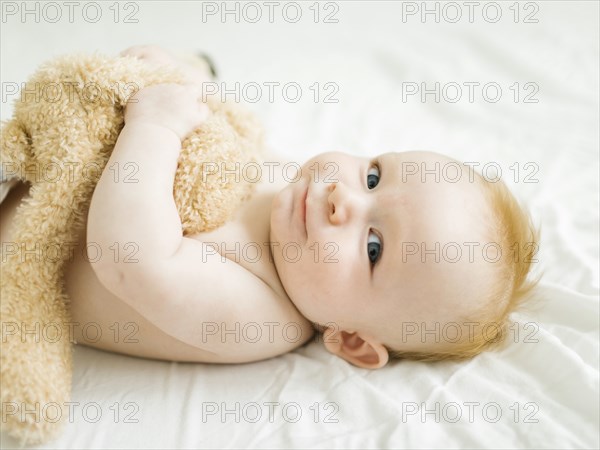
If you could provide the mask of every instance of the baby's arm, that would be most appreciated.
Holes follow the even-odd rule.
[[[191,87],[176,85],[158,85],[140,90],[126,110],[124,127],[119,136],[110,158],[93,193],[88,219],[87,236],[88,243],[101,247],[103,257],[94,263],[94,269],[100,271],[105,267],[129,265],[143,266],[158,259],[165,259],[174,254],[181,242],[182,234],[181,223],[172,194],[174,180],[182,139],[205,119],[208,109],[197,98]],[[131,263],[121,258],[115,261],[116,245],[120,253],[131,253],[126,250],[135,248],[135,258],[138,262]],[[131,168],[136,169],[131,177],[123,177],[124,173],[131,173]]]
[[[187,91],[159,86],[142,89],[137,95],[139,101],[127,107],[125,124],[106,167],[122,167],[127,163],[137,164],[136,183],[126,183],[121,179],[114,180],[114,170],[104,170],[93,195],[88,217],[87,242],[101,247],[104,257],[92,265],[95,273],[104,286],[166,333],[187,344],[226,355],[236,362],[251,361],[271,357],[291,350],[307,341],[312,335],[312,329],[289,300],[278,295],[262,280],[238,264],[205,247],[205,243],[183,237],[180,220],[172,194],[173,184],[182,138],[202,121],[204,111],[196,106],[196,98]],[[263,327],[259,341],[231,343],[224,345],[220,331],[244,328],[246,324],[259,324]],[[135,262],[113,259],[117,247],[119,257],[129,253],[127,245],[136,247]],[[299,340],[287,340],[280,330],[290,325],[299,333]],[[275,328],[279,334],[273,336],[268,332]]]
[[[121,132],[111,156],[93,194],[88,226],[88,241],[100,246],[104,255],[116,252],[116,244],[120,255],[135,253],[136,264],[143,264],[145,260],[168,257],[174,253],[181,241],[181,223],[172,195],[173,184],[182,139],[198,125],[208,115],[208,108],[197,100],[200,96],[200,82],[204,80],[197,69],[177,59],[169,51],[152,45],[130,47],[120,55],[139,58],[151,67],[170,66],[179,69],[187,75],[188,85],[162,85],[145,88],[130,100],[125,110],[125,126]],[[107,266],[113,272],[114,264],[104,258],[93,264],[96,270],[101,271]],[[117,264],[131,264],[131,262],[116,260]],[[133,177],[124,176],[133,172]]]

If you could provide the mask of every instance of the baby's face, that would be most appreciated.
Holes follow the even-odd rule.
[[[375,158],[364,158],[336,152],[318,155],[304,164],[300,180],[290,184],[276,195],[271,210],[271,235],[274,262],[285,290],[300,312],[309,320],[351,333],[355,332],[373,341],[392,345],[389,336],[400,336],[401,327],[406,325],[407,337],[393,343],[394,348],[412,351],[424,351],[440,347],[431,334],[424,343],[420,333],[408,335],[411,324],[434,331],[436,321],[441,330],[445,323],[455,321],[479,305],[473,278],[483,281],[486,274],[481,256],[484,216],[487,212],[480,188],[470,180],[464,165],[460,182],[451,182],[456,176],[457,162],[435,152],[386,153]],[[470,263],[468,243],[480,242]],[[456,260],[456,245],[447,246],[445,257],[442,248],[452,242],[462,248],[462,256]]]

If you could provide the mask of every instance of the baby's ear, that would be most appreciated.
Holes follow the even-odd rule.
[[[359,367],[371,369],[376,369],[384,366],[389,361],[389,355],[387,349],[380,343],[371,338],[364,338],[356,332],[348,332],[330,327],[328,327],[323,334],[324,343],[327,350],[332,353]]]

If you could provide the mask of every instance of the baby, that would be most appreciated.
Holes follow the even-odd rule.
[[[94,347],[144,357],[180,361],[239,363],[269,358],[295,349],[319,336],[328,350],[356,366],[373,369],[383,367],[392,357],[431,360],[470,357],[503,341],[507,333],[507,315],[521,303],[537,282],[526,279],[537,249],[538,232],[502,181],[490,182],[463,164],[440,154],[420,151],[383,154],[370,159],[337,152],[320,154],[306,162],[291,183],[281,164],[264,173],[254,195],[242,205],[232,220],[217,230],[184,237],[171,190],[182,140],[210,114],[201,100],[201,82],[211,78],[159,48],[146,46],[125,51],[152,64],[174,64],[189,72],[189,85],[159,85],[141,89],[125,110],[125,126],[94,192],[83,242],[105,256],[96,259],[77,257],[67,266],[65,278],[75,324],[96,323],[105,333],[91,341],[82,326],[73,328],[77,341]],[[136,162],[136,183],[119,182],[113,168]],[[3,208],[2,222],[9,223],[12,212]]]

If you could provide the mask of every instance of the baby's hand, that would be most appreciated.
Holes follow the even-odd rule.
[[[153,45],[140,45],[128,48],[120,53],[123,56],[133,56],[143,61],[147,64],[154,67],[167,66],[176,67],[185,76],[186,83],[197,84],[212,80],[208,71],[202,69],[197,65],[190,64],[170,51],[159,46]]]
[[[153,124],[170,129],[182,140],[192,131],[205,121],[209,114],[209,109],[201,100],[201,89],[195,85],[170,84],[159,84],[143,88],[130,98],[125,110],[124,118],[125,124],[140,123]]]
[[[140,46],[133,46],[119,53],[123,56],[132,56],[142,60],[149,64],[158,66],[167,65],[176,65],[177,63],[175,57],[168,51],[158,46],[152,45],[142,45]]]

